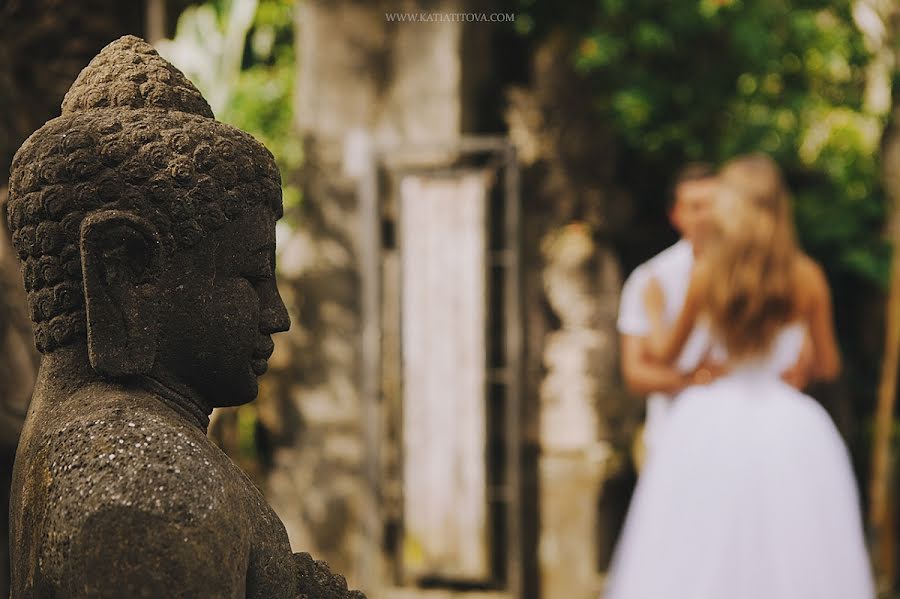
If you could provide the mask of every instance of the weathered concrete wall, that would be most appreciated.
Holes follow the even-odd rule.
[[[351,133],[377,143],[433,143],[455,139],[460,132],[463,111],[460,40],[463,24],[451,22],[396,24],[386,22],[385,11],[418,10],[417,2],[374,2],[311,0],[299,3],[296,20],[298,67],[296,102],[297,125],[306,151],[301,180],[304,200],[298,212],[287,216],[296,224],[294,232],[281,246],[280,271],[289,282],[284,292],[293,318],[293,329],[281,339],[272,363],[275,373],[268,395],[279,398],[271,414],[260,416],[274,432],[274,453],[266,494],[287,527],[293,545],[330,562],[336,570],[346,574],[352,585],[373,591],[388,577],[382,541],[380,457],[371,453],[372,440],[380,435],[379,423],[372,420],[371,400],[362,392],[363,356],[362,339],[361,268],[369,248],[361,248],[358,182],[344,172],[345,142]],[[428,2],[428,11],[457,11],[457,2]]]
[[[372,421],[369,399],[362,391],[363,351],[361,223],[356,181],[345,173],[343,164],[348,134],[379,144],[431,144],[454,140],[473,121],[470,91],[484,63],[469,68],[473,38],[460,22],[392,24],[383,19],[385,10],[417,10],[419,2],[332,2],[309,0],[298,13],[298,67],[297,122],[306,147],[302,208],[295,214],[296,232],[281,245],[280,270],[290,281],[285,292],[295,328],[283,338],[272,363],[276,374],[267,393],[279,399],[272,414],[262,416],[272,431],[275,451],[266,493],[288,527],[294,545],[322,557],[375,596],[397,564],[381,552],[384,508],[396,516],[397,488],[388,480],[375,480],[380,472],[398,475],[396,451],[372,456],[372,440],[396,433],[397,423]],[[620,393],[616,371],[615,320],[620,278],[612,247],[603,240],[614,198],[610,133],[596,117],[570,66],[568,40],[552,38],[535,54],[531,86],[512,91],[507,117],[509,132],[522,154],[523,176],[526,357],[524,433],[526,462],[524,476],[526,597],[597,597],[608,535],[601,534],[605,481],[617,474],[637,410]],[[422,2],[425,11],[460,11],[461,2]],[[391,280],[397,266],[388,255],[382,265],[384,280]],[[436,162],[447,156],[412,154],[407,161]],[[397,364],[384,363],[382,373],[396,373]]]

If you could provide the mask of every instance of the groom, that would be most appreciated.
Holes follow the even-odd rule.
[[[656,363],[644,352],[644,340],[650,333],[650,321],[645,308],[644,294],[648,281],[655,277],[660,282],[665,298],[665,316],[669,323],[673,323],[682,308],[687,292],[695,257],[702,249],[704,235],[710,224],[717,182],[714,167],[705,163],[692,163],[682,168],[675,178],[669,209],[669,220],[681,237],[679,241],[636,268],[626,281],[622,290],[617,327],[620,334],[620,349],[621,369],[626,385],[633,393],[647,396],[644,444],[651,451],[653,442],[673,396],[687,386],[709,382],[718,373],[712,364],[703,364],[692,372],[682,373],[674,367]]]

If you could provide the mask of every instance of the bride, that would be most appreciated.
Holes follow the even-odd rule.
[[[765,155],[752,155],[733,160],[721,170],[721,191],[717,200],[719,237],[695,268],[684,309],[670,331],[663,324],[661,291],[657,284],[650,284],[645,299],[655,322],[648,350],[666,363],[674,363],[687,339],[705,334],[710,354],[727,361],[726,373],[709,385],[688,388],[674,399],[667,424],[639,480],[608,578],[605,599],[873,599],[875,595],[861,524],[859,500],[847,450],[827,413],[816,401],[785,384],[780,374],[796,361],[807,336],[811,339],[817,377],[834,377],[841,366],[832,327],[828,286],[819,267],[795,245],[788,194],[776,165]]]

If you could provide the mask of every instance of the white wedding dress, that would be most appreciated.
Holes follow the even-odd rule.
[[[857,489],[847,450],[828,414],[815,400],[783,383],[779,374],[795,363],[804,341],[804,328],[796,324],[783,328],[767,358],[746,362],[710,385],[688,388],[674,399],[658,441],[639,478],[607,582],[604,599],[874,599],[875,593],[863,534]],[[695,333],[687,348],[702,346]]]

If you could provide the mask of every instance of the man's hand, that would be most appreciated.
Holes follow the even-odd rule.
[[[708,360],[704,360],[696,369],[686,375],[685,380],[685,387],[699,385],[708,385],[729,372],[729,368],[727,364],[719,363]]]

